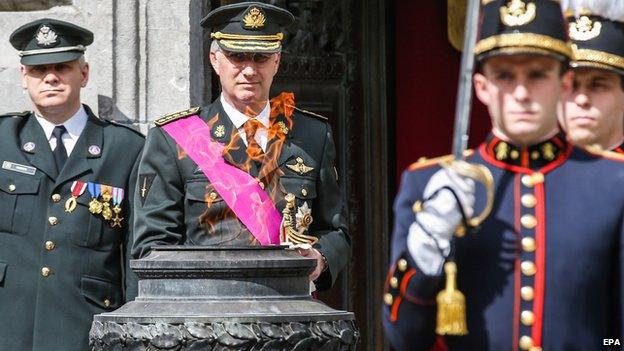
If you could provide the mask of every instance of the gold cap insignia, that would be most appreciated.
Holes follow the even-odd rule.
[[[595,38],[600,35],[602,24],[599,22],[595,22],[590,19],[586,16],[581,16],[574,22],[569,24],[569,34],[571,39],[578,41],[586,41]]]
[[[534,20],[536,15],[536,6],[534,3],[530,3],[527,5],[524,1],[520,0],[512,0],[507,3],[507,6],[500,7],[500,12],[501,20],[505,25],[510,26],[519,26],[524,25]]]
[[[43,27],[40,27],[36,37],[37,43],[40,46],[49,46],[57,43],[57,34],[49,27],[45,25],[41,26]]]
[[[256,7],[252,7],[246,15],[244,16],[243,21],[245,27],[252,29],[261,28],[265,26],[266,18],[262,11]]]

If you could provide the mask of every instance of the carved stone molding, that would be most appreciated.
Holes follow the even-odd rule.
[[[352,321],[321,321],[306,323],[189,323],[177,325],[167,324],[157,324],[143,325],[134,323],[120,324],[112,322],[94,322],[90,334],[90,345],[94,351],[115,350],[302,350],[354,350],[360,334]]]
[[[341,79],[345,72],[345,63],[343,58],[338,56],[328,57],[293,55],[284,55],[281,62],[279,74],[280,78],[291,78],[326,79]]]

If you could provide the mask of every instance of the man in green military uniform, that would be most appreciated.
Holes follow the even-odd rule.
[[[256,2],[246,2],[219,7],[202,20],[203,26],[211,29],[210,61],[221,83],[222,93],[212,104],[166,116],[156,121],[157,128],[150,130],[139,168],[139,182],[137,186],[134,254],[139,257],[146,255],[153,245],[199,245],[242,246],[276,244],[280,240],[267,240],[256,232],[271,227],[275,217],[288,219],[282,227],[282,240],[304,244],[299,250],[300,254],[317,259],[317,267],[309,276],[319,290],[328,289],[349,260],[351,246],[343,213],[344,207],[334,167],[335,150],[330,126],[324,117],[296,108],[293,94],[284,93],[269,101],[269,92],[273,78],[277,72],[281,56],[282,27],[291,23],[294,19],[291,13],[278,7]],[[189,138],[196,141],[203,138],[218,150],[208,166],[202,166],[201,158],[212,151],[197,152],[198,147],[188,147]],[[231,179],[251,179],[254,184],[239,184]],[[190,131],[174,134],[177,127]],[[283,212],[288,203],[292,214]],[[275,230],[268,230],[270,236],[275,234]],[[232,174],[224,177],[225,171]]]
[[[137,161],[144,142],[142,135],[124,126],[97,118],[88,106],[80,104],[80,92],[89,79],[89,66],[83,56],[86,46],[92,43],[93,35],[90,31],[67,22],[51,19],[42,19],[24,25],[13,32],[9,40],[21,56],[22,85],[29,93],[33,111],[5,114],[0,117],[0,214],[0,339],[0,350],[89,350],[88,335],[93,315],[112,310],[122,305],[136,287],[124,291],[124,269],[129,233],[128,220],[131,216],[129,196],[133,191]],[[127,283],[132,281],[132,274],[126,273]]]

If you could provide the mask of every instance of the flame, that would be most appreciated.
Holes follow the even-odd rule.
[[[265,190],[276,206],[283,201],[284,194],[279,184],[279,178],[285,173],[278,167],[278,163],[282,148],[286,140],[287,134],[282,126],[278,122],[283,121],[290,131],[293,125],[292,118],[295,106],[295,99],[293,93],[284,92],[270,100],[270,124],[268,130],[268,140],[266,152],[258,151],[254,152],[253,148],[246,148],[248,158],[242,163],[235,165],[250,174],[255,162],[261,165],[258,176],[257,181],[262,181],[265,186]],[[215,198],[210,194],[216,190],[210,185],[206,190],[205,197],[206,209],[198,219],[207,234],[218,235],[217,224],[222,221],[235,221],[236,214],[222,201],[216,201],[221,197]],[[245,143],[241,140],[241,136],[237,129],[233,128],[228,143],[224,146],[223,155],[238,151],[240,147],[244,147]],[[238,232],[247,231],[242,222],[238,221],[238,225],[228,224],[227,229],[229,231],[228,236],[234,239],[239,236]],[[258,113],[247,107],[244,113],[253,119]],[[217,121],[220,115],[216,114],[208,123],[210,129]],[[250,234],[250,245],[259,245],[259,241]],[[186,157],[186,153],[179,151],[179,157]],[[286,118],[279,118],[282,114]]]
[[[295,102],[295,98],[293,92],[283,92],[270,100],[271,110],[271,117],[276,117],[281,114],[284,114],[289,120],[294,112]]]

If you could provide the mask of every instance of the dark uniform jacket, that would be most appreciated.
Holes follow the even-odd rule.
[[[562,135],[528,148],[517,148],[491,136],[467,161],[484,165],[493,173],[496,192],[493,210],[478,232],[456,240],[456,256],[458,271],[458,288],[466,296],[468,336],[444,338],[449,350],[518,350],[579,351],[604,350],[603,339],[623,337],[620,320],[622,301],[621,288],[623,269],[624,164],[619,160],[603,157],[568,144]],[[386,293],[383,322],[388,338],[397,350],[429,350],[434,340],[436,317],[435,297],[442,287],[444,277],[423,275],[405,248],[409,227],[415,221],[412,206],[416,200],[423,200],[423,190],[431,176],[439,169],[438,161],[418,163],[404,173],[399,194],[395,203],[396,218],[392,246],[391,267],[385,287]],[[477,187],[475,212],[483,208],[486,196],[482,187]]]
[[[123,279],[125,248],[128,242],[128,226],[113,229],[110,222],[90,213],[87,206],[91,198],[88,191],[78,197],[76,209],[70,213],[65,212],[65,202],[70,196],[70,188],[74,180],[93,182],[126,189],[126,197],[122,203],[121,217],[129,218],[130,209],[128,197],[136,180],[131,180],[131,173],[135,168],[144,140],[140,133],[98,118],[85,106],[89,116],[85,127],[61,172],[57,174],[54,158],[43,130],[31,112],[0,117],[0,160],[2,164],[0,171],[0,286],[0,350],[88,350],[88,334],[94,314],[110,311],[124,304],[124,283]]]
[[[286,117],[284,113],[271,117],[270,137],[265,157],[261,165],[250,161],[246,152],[246,146],[218,100],[196,113],[210,126],[213,139],[227,146],[223,156],[227,162],[254,175],[269,194],[280,214],[285,205],[284,197],[288,192],[296,195],[296,205],[300,207],[307,203],[313,218],[308,234],[318,236],[319,242],[314,246],[327,258],[328,268],[317,281],[317,289],[329,289],[338,274],[347,264],[350,254],[350,241],[343,212],[343,202],[334,167],[335,149],[329,124],[320,117],[294,110],[292,116]],[[134,254],[143,257],[153,245],[196,245],[241,246],[258,245],[257,241],[235,215],[199,168],[164,130],[158,127],[150,130],[139,168],[139,182],[137,186]],[[298,163],[310,168],[299,172]],[[183,118],[192,113],[188,112],[176,116]]]

